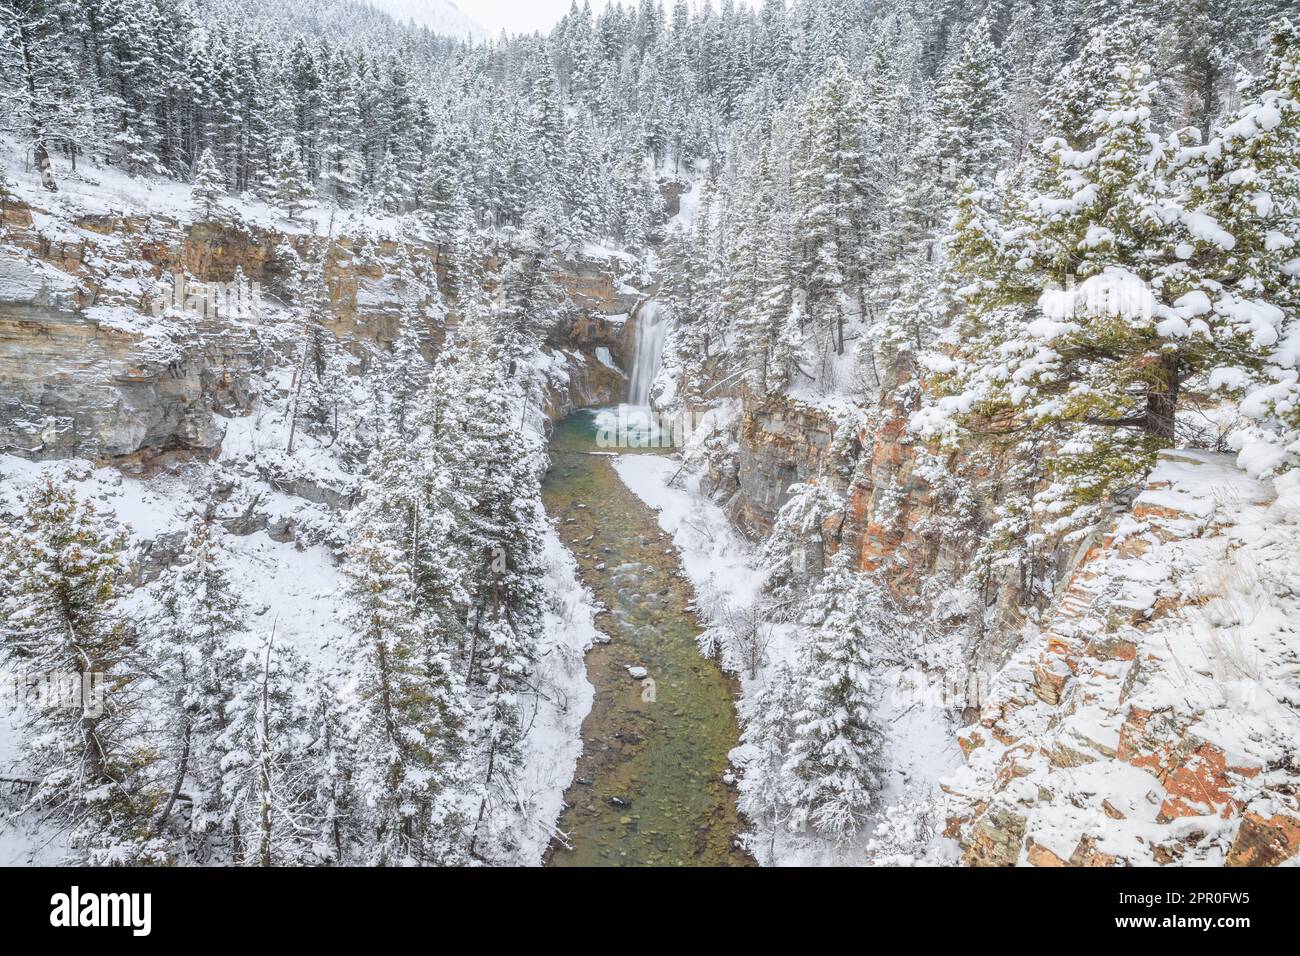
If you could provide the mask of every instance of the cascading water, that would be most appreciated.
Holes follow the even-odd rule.
[[[630,384],[628,403],[634,406],[649,406],[651,386],[660,369],[667,323],[662,320],[657,303],[652,299],[645,302],[637,316],[637,333],[632,375]]]

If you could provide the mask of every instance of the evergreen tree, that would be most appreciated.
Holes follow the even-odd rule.
[[[457,784],[465,718],[463,707],[464,689],[454,671],[451,652],[436,622],[420,614],[412,549],[415,513],[402,486],[393,484],[404,472],[392,467],[397,436],[386,434],[372,459],[366,498],[350,517],[347,572],[352,609],[347,617],[352,636],[348,657],[359,680],[361,715],[357,785],[371,831],[367,852],[377,864],[451,862],[464,845],[459,833],[459,815],[443,793]]]
[[[34,679],[57,678],[73,700],[50,699],[28,710],[25,718],[24,763],[37,782],[28,802],[66,833],[76,860],[96,864],[163,862],[167,850],[149,835],[149,817],[160,795],[152,774],[153,755],[142,735],[138,661],[134,658],[133,641],[116,605],[125,570],[122,559],[126,533],[69,488],[45,476],[27,494],[19,522],[3,532],[5,642],[6,662],[21,665]]]
[[[59,36],[59,4],[50,0],[14,0],[0,9],[0,52],[3,74],[16,80],[11,87],[8,83],[2,97],[7,108],[20,123],[20,135],[27,137],[43,188],[52,192],[57,190],[50,157],[51,128],[62,109],[60,74],[73,68],[62,51]]]
[[[450,242],[458,226],[467,214],[461,181],[452,144],[448,142],[437,142],[427,154],[416,185],[416,205],[421,219],[427,226],[434,242],[443,245]]]
[[[844,503],[820,481],[809,481],[792,485],[787,491],[789,497],[777,513],[772,532],[764,542],[760,556],[760,564],[764,573],[764,588],[774,599],[773,607],[776,618],[788,620],[797,615],[797,610],[810,587],[822,574],[828,549],[824,531],[825,523],[842,509]]]
[[[323,114],[321,169],[321,193],[341,206],[352,205],[360,191],[363,165],[358,148],[361,121],[357,96],[350,65],[340,53],[331,62],[323,82],[325,101],[331,105]]]
[[[217,741],[228,725],[228,712],[243,655],[235,640],[245,626],[243,607],[233,589],[218,539],[206,523],[198,519],[191,524],[179,564],[159,579],[161,614],[149,648],[161,686],[169,692],[173,708],[169,724],[175,732],[168,752],[170,787],[154,825],[156,829],[172,824],[172,813],[184,786],[193,800],[189,824],[197,843],[192,850],[204,859],[212,848],[204,845],[206,831],[224,820],[222,763],[224,755]]]
[[[797,183],[800,213],[795,226],[803,244],[803,274],[805,278],[806,318],[814,323],[818,334],[837,355],[845,350],[845,327],[851,315],[860,311],[863,276],[857,252],[867,223],[868,185],[864,172],[861,134],[862,95],[858,84],[842,61],[836,61],[810,94],[803,111],[801,162]]]
[[[322,786],[311,771],[319,765],[311,748],[317,744],[312,711],[300,693],[310,682],[304,660],[288,646],[276,643],[274,632],[269,632],[244,656],[234,686],[226,728],[217,741],[222,750],[223,802],[233,864],[261,867],[320,864],[332,850],[318,839],[331,806],[321,803]]]
[[[576,246],[597,239],[604,233],[602,200],[600,182],[600,162],[597,156],[592,135],[586,123],[578,122],[572,128],[565,154],[567,161],[564,183],[565,204],[568,211],[567,238],[570,244]]]
[[[1182,210],[1168,186],[1172,149],[1151,130],[1151,84],[1143,64],[1119,63],[1105,105],[1088,123],[1082,151],[1068,146],[1069,136],[1050,139],[1044,149],[1051,171],[1019,186],[1006,203],[1009,221],[996,221],[981,205],[980,193],[967,193],[959,206],[954,243],[956,265],[966,287],[965,345],[960,362],[938,359],[942,387],[956,398],[946,403],[968,425],[1000,433],[1024,423],[1037,430],[1068,425],[1068,448],[1052,458],[1049,484],[1038,504],[1060,517],[1053,530],[1087,527],[1098,517],[1098,501],[1146,472],[1157,449],[1173,442],[1180,395],[1185,383],[1233,355],[1239,365],[1258,366],[1265,354],[1251,327],[1256,315],[1211,313],[1202,293],[1188,292],[1171,226],[1182,222],[1210,249],[1229,250],[1236,241],[1208,217]]]
[[[759,693],[754,696],[745,711],[741,743],[748,751],[741,790],[740,807],[747,816],[770,830],[774,841],[777,830],[787,825],[796,799],[796,779],[785,770],[793,739],[796,715],[803,707],[803,694],[794,671],[784,660],[773,667]],[[773,860],[772,848],[769,844],[769,863]]]
[[[434,276],[425,276],[417,266],[410,248],[403,244],[398,247],[396,273],[402,288],[402,306],[386,379],[387,392],[392,404],[392,420],[399,432],[407,430],[409,414],[418,394],[427,384],[431,370],[421,344],[432,328],[440,327],[445,319],[445,308]]]
[[[294,395],[290,404],[290,424],[286,450],[292,455],[296,435],[300,427],[310,434],[329,433],[334,440],[339,434],[339,405],[348,398],[342,391],[342,370],[339,365],[340,351],[330,331],[326,328],[328,295],[324,277],[324,258],[327,252],[323,249],[301,285],[303,302],[298,310],[302,320],[294,382]]]
[[[1273,29],[1270,53],[1260,75],[1247,87],[1252,99],[1204,146],[1184,150],[1178,178],[1186,209],[1178,225],[1171,280],[1174,291],[1183,293],[1173,306],[1204,339],[1196,368],[1209,368],[1208,386],[1242,394],[1241,411],[1253,423],[1234,439],[1243,447],[1242,463],[1259,474],[1300,465],[1300,388],[1297,384],[1298,342],[1295,277],[1300,266],[1300,167],[1295,158],[1300,152],[1300,28],[1283,21]]]
[[[880,765],[882,733],[872,717],[871,670],[898,640],[899,619],[885,588],[874,577],[851,570],[845,552],[839,553],[809,601],[808,609],[801,623],[805,636],[799,665],[805,704],[795,715],[795,728],[787,767],[796,779],[792,824],[809,823],[819,831],[837,839],[852,836],[863,824],[883,784]]]
[[[222,202],[226,189],[226,183],[213,155],[212,150],[209,148],[204,150],[195,171],[191,192],[191,200],[199,212],[201,221],[218,221],[225,218],[229,213]]]
[[[1004,89],[998,53],[993,44],[988,18],[982,18],[970,28],[960,48],[946,66],[939,81],[936,120],[940,161],[945,174],[954,183],[968,177],[985,177],[999,168],[1009,149],[1005,134],[1008,103]]]
[[[476,708],[474,735],[481,749],[480,803],[469,845],[474,854],[493,809],[505,801],[522,753],[521,699],[535,658],[543,624],[542,535],[545,519],[541,511],[537,453],[508,400],[513,391],[505,381],[489,315],[473,310],[462,318],[454,345],[441,356],[437,388],[446,399],[442,427],[458,441],[453,471],[470,504],[465,520],[471,583],[469,675],[482,685],[482,697]]]
[[[281,209],[290,221],[294,221],[296,214],[306,208],[314,192],[309,182],[297,148],[291,141],[286,140],[280,146],[276,154],[271,179],[267,184],[268,198],[271,204]]]

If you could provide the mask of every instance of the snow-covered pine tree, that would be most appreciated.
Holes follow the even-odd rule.
[[[226,183],[210,147],[203,152],[195,169],[190,197],[199,214],[200,221],[210,222],[221,221],[229,216],[229,211],[223,202],[226,190]]]
[[[328,62],[323,80],[325,101],[331,106],[323,114],[324,125],[321,131],[321,193],[340,206],[351,206],[360,192],[363,171],[357,143],[360,136],[361,119],[351,63],[340,51]]]
[[[795,730],[786,767],[796,780],[790,824],[797,828],[805,822],[836,840],[852,837],[866,821],[883,783],[880,766],[883,735],[873,717],[872,670],[898,650],[900,635],[900,615],[884,585],[872,575],[852,569],[848,552],[840,551],[810,598],[801,626],[804,634],[798,666],[805,705],[795,714]]]
[[[478,840],[492,829],[492,810],[508,799],[520,755],[522,707],[544,619],[542,536],[546,521],[540,507],[539,470],[541,458],[530,433],[521,431],[519,413],[510,402],[523,396],[506,381],[491,315],[475,309],[461,318],[453,345],[440,356],[439,388],[444,398],[442,432],[456,442],[452,472],[470,507],[464,521],[470,584],[471,641],[467,671],[472,683],[481,686],[473,731],[482,759],[478,782],[482,795],[470,842],[471,852],[482,852]]]
[[[507,377],[519,381],[530,400],[541,400],[541,395],[530,395],[532,383],[525,381],[526,369],[547,336],[560,325],[567,297],[554,277],[560,266],[554,252],[556,236],[545,221],[533,220],[529,231],[522,235],[514,254],[501,266],[498,281],[499,320],[502,339],[502,359]]]
[[[310,684],[309,670],[299,654],[282,641],[277,643],[273,629],[244,654],[234,686],[226,728],[219,738],[222,757],[224,811],[232,864],[248,866],[276,866],[318,864],[330,850],[318,839],[330,808],[319,801],[324,790],[312,773],[318,766],[311,749],[316,742],[313,715],[302,690]]]
[[[699,342],[698,325],[702,320],[703,296],[699,274],[706,266],[696,258],[691,235],[684,232],[673,232],[668,235],[660,252],[663,276],[658,299],[672,322],[664,346],[664,364],[680,381],[682,398],[694,401],[699,398],[698,390],[702,381],[702,360],[708,356],[694,348]]]
[[[760,144],[739,175],[737,195],[731,206],[727,227],[731,235],[727,244],[728,262],[725,292],[737,335],[738,368],[744,371],[746,384],[758,395],[766,394],[776,331],[772,324],[779,319],[769,304],[770,284],[774,281],[768,270],[768,253],[773,237],[769,221],[775,197],[772,187],[766,142]]]
[[[422,345],[432,329],[440,327],[445,320],[445,308],[435,277],[418,264],[413,250],[404,243],[398,247],[395,271],[400,284],[402,305],[398,320],[397,332],[384,376],[387,397],[391,405],[390,416],[398,432],[405,432],[410,424],[409,417],[417,396],[429,381],[431,366],[425,357]]]
[[[0,555],[3,565],[4,657],[8,665],[20,667],[31,681],[52,680],[73,698],[45,700],[25,712],[22,762],[36,782],[29,803],[65,833],[75,861],[94,864],[158,863],[166,860],[166,847],[150,837],[150,817],[161,795],[152,767],[155,758],[143,732],[139,682],[142,671],[131,636],[116,604],[123,581],[126,533],[65,485],[48,476],[39,479],[23,500],[23,511],[15,525],[4,529]]]
[[[555,88],[554,74],[547,59],[546,43],[538,41],[531,53],[527,67],[528,94],[526,98],[528,105],[527,126],[530,139],[537,159],[539,175],[559,175],[565,144],[564,120]]]
[[[742,714],[741,743],[746,753],[739,803],[741,809],[751,819],[769,831],[768,862],[774,857],[772,844],[778,831],[787,826],[795,803],[798,780],[786,768],[796,723],[795,716],[804,707],[804,695],[794,670],[784,661],[779,661],[767,674],[761,691],[748,702]]]
[[[1170,163],[1179,144],[1160,137],[1151,128],[1152,85],[1144,64],[1130,60],[1117,63],[1104,107],[1089,119],[1081,150],[1070,147],[1068,135],[1045,141],[1046,171],[1030,168],[1011,184],[1001,219],[982,207],[984,194],[969,191],[959,203],[953,247],[955,264],[966,303],[963,343],[957,358],[934,356],[935,383],[951,397],[939,400],[939,421],[948,410],[964,425],[995,434],[1026,425],[1039,431],[1063,426],[1064,443],[1050,459],[1050,483],[1039,497],[1038,506],[1056,517],[1046,531],[1080,533],[1098,519],[1100,501],[1135,482],[1150,467],[1156,450],[1173,442],[1182,386],[1220,363],[1227,348],[1243,362],[1259,364],[1267,353],[1250,335],[1251,315],[1211,313],[1197,296],[1186,294],[1172,226],[1190,224],[1210,246],[1230,246],[1234,240],[1203,217],[1186,216],[1169,187]],[[918,424],[927,431],[935,421],[924,414]]]
[[[812,585],[822,575],[829,549],[825,531],[826,523],[845,506],[843,501],[826,487],[824,482],[814,480],[795,484],[787,489],[788,499],[778,511],[771,533],[763,543],[760,555],[760,565],[764,574],[764,588],[772,597],[774,618],[780,620],[789,620],[798,615],[802,601]]]
[[[27,139],[43,188],[52,192],[58,189],[50,159],[51,131],[62,108],[61,77],[72,69],[60,41],[59,3],[48,0],[13,0],[0,8],[0,54],[3,74],[17,80],[0,94],[6,106],[21,123],[20,134]]]
[[[568,216],[566,239],[571,246],[577,247],[601,237],[605,231],[604,205],[600,181],[601,163],[596,151],[593,134],[587,121],[580,120],[571,125],[564,153],[563,193]]]
[[[109,68],[115,95],[111,102],[116,115],[113,119],[112,154],[130,176],[158,174],[177,159],[173,155],[161,156],[172,145],[159,134],[157,118],[160,114],[160,101],[169,85],[164,80],[168,59],[159,48],[171,32],[163,27],[180,24],[165,24],[163,12],[156,5],[148,3],[122,3],[95,9],[104,16],[105,63]]]
[[[451,241],[459,225],[466,216],[465,199],[453,141],[448,139],[435,142],[424,156],[424,163],[415,185],[415,203],[420,220],[425,223],[434,242],[441,246]]]
[[[360,706],[356,785],[367,824],[366,852],[371,862],[383,865],[452,863],[463,850],[462,821],[450,798],[463,778],[465,690],[453,666],[453,650],[436,620],[421,613],[413,558],[416,515],[405,470],[393,465],[400,461],[402,438],[391,432],[384,435],[371,459],[364,500],[349,516],[346,572],[349,580],[348,661],[357,680]]]
[[[806,318],[813,323],[826,364],[825,352],[844,353],[846,323],[861,310],[863,276],[858,255],[867,221],[870,186],[863,167],[862,119],[863,101],[860,83],[843,62],[836,60],[810,92],[803,107],[799,162],[796,184],[798,207],[796,230],[802,244]]]
[[[1000,167],[1009,150],[1006,134],[1008,108],[998,51],[993,44],[989,20],[985,16],[974,23],[945,67],[936,92],[936,125],[938,140],[938,157],[944,174],[952,184],[968,177],[984,178]]]
[[[682,383],[681,398],[693,402],[703,399],[700,388],[708,379],[707,371],[716,357],[715,352],[726,330],[726,309],[723,295],[725,248],[715,210],[717,200],[713,184],[702,184],[698,207],[689,234],[669,237],[663,250],[665,279],[661,295],[673,322],[665,344],[665,356]]]
[[[168,725],[172,736],[163,750],[168,789],[153,823],[155,831],[179,826],[178,801],[184,789],[191,803],[188,822],[190,833],[178,836],[182,853],[201,863],[211,855],[209,828],[220,827],[224,818],[221,736],[228,726],[228,712],[243,653],[236,640],[246,626],[244,609],[232,584],[217,532],[201,518],[191,524],[177,565],[163,574],[156,586],[162,611],[147,646],[160,687],[167,693],[170,704]]]
[[[864,379],[880,386],[916,373],[916,359],[945,325],[951,311],[951,293],[944,279],[942,241],[955,192],[955,181],[945,172],[936,125],[935,107],[922,110],[911,126],[912,141],[903,151],[902,163],[885,198],[881,214],[880,267],[871,297],[875,322],[857,346]]]
[[[268,201],[283,212],[289,221],[294,221],[296,214],[307,208],[314,191],[310,183],[297,146],[290,139],[285,139],[278,148],[270,177],[266,185]]]
[[[1207,323],[1200,368],[1209,368],[1208,386],[1242,395],[1240,409],[1251,423],[1232,439],[1243,451],[1240,464],[1263,475],[1300,465],[1300,321],[1297,317],[1296,275],[1300,274],[1300,96],[1300,27],[1284,20],[1273,28],[1270,52],[1259,76],[1246,86],[1250,98],[1205,146],[1186,149],[1181,156],[1177,182],[1184,208],[1173,253],[1179,264],[1171,269],[1171,287],[1183,295],[1173,304],[1194,328]]]
[[[626,247],[639,252],[647,249],[658,233],[658,226],[663,214],[663,199],[656,184],[647,173],[649,158],[641,148],[635,147],[624,150],[613,172],[613,201],[617,212],[613,233]]]
[[[310,434],[329,433],[333,439],[339,435],[339,405],[349,398],[343,391],[339,363],[342,359],[341,351],[325,324],[328,319],[328,291],[325,284],[324,261],[329,251],[322,248],[301,284],[301,303],[298,308],[302,322],[293,387],[294,391],[289,408],[290,421],[286,450],[291,455],[299,428]]]
[[[345,864],[353,858],[357,849],[364,847],[365,834],[362,829],[360,801],[356,786],[357,748],[356,729],[349,711],[340,700],[328,675],[317,675],[313,685],[307,689],[305,732],[309,737],[302,759],[302,770],[313,789],[309,797],[317,833],[309,848],[310,857],[322,863]]]
[[[409,181],[403,178],[398,155],[389,150],[384,156],[371,183],[368,198],[368,207],[378,214],[397,214],[404,210]]]

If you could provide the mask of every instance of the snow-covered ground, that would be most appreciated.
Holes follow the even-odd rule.
[[[1044,859],[1074,862],[1096,851],[1125,865],[1221,865],[1232,856],[1243,813],[1266,819],[1297,811],[1286,767],[1294,767],[1300,747],[1300,676],[1295,648],[1296,621],[1300,621],[1300,477],[1293,471],[1271,482],[1253,479],[1222,453],[1173,449],[1162,454],[1131,514],[1121,516],[1111,536],[1090,554],[1043,630],[1030,636],[995,681],[981,723],[966,730],[971,756],[946,781],[954,816],[999,815],[999,826],[1022,818],[1026,835],[1015,861],[1041,864]],[[1055,674],[1062,680],[1054,695],[1035,692]]]
[[[536,696],[525,704],[525,762],[518,781],[519,815],[509,828],[523,836],[516,863],[539,864],[581,749],[580,726],[591,705],[593,690],[586,676],[583,655],[596,637],[592,596],[577,578],[575,561],[551,529],[546,538],[546,586],[550,598],[546,632],[535,678]],[[247,535],[223,534],[221,539],[234,587],[249,611],[248,642],[274,627],[277,638],[293,645],[320,673],[332,676],[346,693],[349,681],[339,664],[339,640],[343,636],[344,582],[334,553],[327,544],[272,540],[265,529]],[[0,456],[0,511],[13,511],[32,480],[47,473],[71,484],[80,496],[128,527],[131,558],[137,566],[162,537],[182,532],[200,507],[196,490],[202,487],[209,468],[200,465],[145,480],[79,460],[36,463],[10,456]],[[0,821],[0,864],[57,863],[63,846],[25,820]],[[326,508],[257,483],[258,506],[273,520],[291,518],[302,527],[326,527],[333,519]],[[0,704],[0,776],[23,776],[16,711]],[[253,418],[232,420],[219,465],[237,460],[255,437]],[[143,624],[156,607],[148,590],[128,591],[122,605],[134,622]]]
[[[54,194],[42,189],[38,173],[30,163],[28,147],[7,136],[0,136],[0,168],[10,181],[14,195],[42,212],[34,214],[33,223],[47,240],[77,243],[88,237],[70,221],[82,216],[155,216],[186,224],[196,221],[198,211],[191,199],[191,184],[182,181],[148,176],[131,176],[119,168],[79,163],[76,172],[62,156],[50,157],[60,189]],[[328,203],[307,208],[290,220],[278,209],[249,194],[225,197],[222,204],[246,224],[293,235],[397,235],[401,231],[399,218],[356,210],[342,211]],[[91,237],[100,244],[106,240],[103,234]]]
[[[592,705],[595,691],[586,674],[585,653],[596,641],[598,633],[594,620],[597,612],[592,594],[577,578],[577,564],[571,552],[562,544],[553,526],[544,539],[547,566],[546,584],[553,603],[546,616],[546,644],[538,661],[537,683],[544,690],[535,697],[536,714],[529,724],[519,791],[525,806],[520,864],[539,865],[563,806],[563,795],[573,778],[577,761],[582,751],[581,725]]]

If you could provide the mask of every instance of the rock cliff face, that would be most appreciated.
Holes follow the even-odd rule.
[[[34,458],[86,457],[105,458],[132,454],[146,448],[160,451],[181,447],[202,451],[213,449],[222,437],[212,412],[242,410],[248,401],[245,373],[252,360],[252,346],[243,330],[198,322],[188,342],[175,341],[164,328],[146,330],[109,308],[78,309],[80,290],[75,279],[41,261],[0,252],[0,449]]]
[[[820,474],[837,427],[827,412],[792,401],[778,398],[760,401],[746,395],[742,402],[742,416],[738,430],[737,465],[737,496],[732,517],[751,538],[760,539],[771,533],[777,513],[789,498],[788,489],[794,483],[816,479]]]
[[[966,764],[943,784],[948,836],[958,840],[966,865],[1275,865],[1300,856],[1300,665],[1294,649],[1296,620],[1300,620],[1300,478],[1274,485],[1250,479],[1227,456],[1195,451],[1167,451],[1131,508],[1116,511],[1108,531],[1079,546],[1047,555],[1045,565],[1059,582],[1056,601],[1038,624],[1018,606],[1018,581],[1006,580],[984,599],[994,609],[985,635],[963,648],[967,664],[994,675],[968,702],[959,739]],[[757,538],[767,533],[792,481],[825,481],[849,499],[842,525],[822,530],[829,549],[851,547],[861,569],[885,566],[890,583],[904,598],[921,596],[928,581],[966,568],[1003,484],[996,456],[974,450],[959,452],[946,469],[969,473],[976,501],[956,502],[907,436],[902,408],[882,406],[862,421],[847,420],[791,400],[744,397],[736,437],[732,511],[737,524]]]
[[[741,416],[736,432],[731,512],[736,524],[757,540],[768,534],[793,482],[816,481],[844,499],[843,519],[822,529],[826,553],[849,547],[860,570],[884,569],[889,585],[904,602],[926,601],[926,590],[965,577],[994,520],[995,506],[1013,489],[1002,451],[992,447],[971,447],[941,452],[914,441],[908,429],[909,407],[920,386],[905,379],[889,383],[880,402],[862,413],[837,402],[823,408],[782,396],[762,398],[740,391]],[[1014,643],[1015,633],[1031,611],[1021,575],[1007,572],[989,576],[980,599],[989,611],[974,629],[979,632],[979,643],[964,649],[969,664],[983,668],[998,665]],[[1046,545],[1035,555],[1036,573],[1060,581],[1074,556],[1075,547]]]
[[[1197,451],[1165,453],[1134,507],[1088,550],[1077,567],[1046,626],[1026,643],[999,676],[978,723],[962,735],[968,765],[949,782],[949,833],[959,839],[970,865],[1150,865],[1154,864],[1273,865],[1300,853],[1300,795],[1293,784],[1300,769],[1300,678],[1293,644],[1300,579],[1294,568],[1295,545],[1300,538],[1300,495],[1293,481],[1283,497],[1234,468],[1230,458]]]
[[[151,315],[158,279],[180,272],[200,282],[231,281],[237,272],[259,285],[267,302],[276,303],[298,258],[314,256],[322,239],[250,226],[183,225],[158,217],[84,216],[69,224],[0,192],[0,450],[30,458],[82,457],[102,462],[178,450],[208,456],[222,443],[223,430],[217,416],[247,415],[253,403],[253,373],[285,362],[293,331],[275,322],[220,315]],[[623,397],[627,383],[619,368],[630,360],[629,317],[643,298],[624,274],[623,260],[577,260],[565,262],[557,278],[581,313],[571,328],[553,330],[548,414],[557,418],[577,407],[615,402]],[[331,302],[331,330],[357,352],[362,342],[387,347],[396,336],[401,290],[382,266],[397,251],[394,243],[342,237],[330,244],[324,269]],[[430,328],[426,339],[429,358],[440,348],[445,329]],[[436,247],[419,247],[437,268],[441,268]]]

